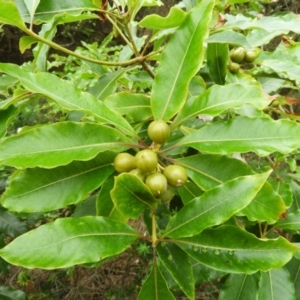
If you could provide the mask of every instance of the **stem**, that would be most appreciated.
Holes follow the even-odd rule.
[[[123,33],[122,31],[114,20],[108,16],[107,17],[107,18],[110,22],[116,29],[120,35],[129,47],[131,47],[134,52],[134,48],[132,44]],[[135,55],[138,56],[140,55]]]
[[[109,62],[95,59],[84,56],[70,50],[61,46],[56,43],[43,38],[29,29],[24,30],[24,32],[35,39],[46,44],[55,49],[67,54],[75,57],[82,60],[94,63],[101,65],[114,66],[126,66],[135,65],[141,63],[145,60],[145,57],[137,57],[133,59],[127,61],[121,62]]]
[[[158,238],[157,240],[156,225],[156,216],[155,212],[152,212],[152,246],[155,250],[156,246],[156,245]]]

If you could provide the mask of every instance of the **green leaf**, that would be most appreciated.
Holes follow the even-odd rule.
[[[228,121],[223,121],[217,122],[207,125],[183,138],[175,147],[175,144],[172,148],[183,146],[195,148],[200,151],[204,151],[209,153],[228,154],[236,152],[244,153],[252,151],[262,156],[277,151],[283,153],[289,153],[291,152],[300,146],[300,124],[287,120],[279,120],[275,121],[268,118],[256,118],[238,117]]]
[[[98,196],[96,200],[96,205],[97,215],[102,216],[108,217],[112,219],[126,223],[128,219],[128,218],[122,215],[116,208],[112,200],[110,193],[114,186],[114,180],[115,180],[113,176],[109,177],[102,186]]]
[[[155,77],[152,92],[151,105],[153,113],[155,119],[162,119],[166,121],[175,115],[180,109],[184,103],[188,94],[188,89],[191,78],[195,75],[202,63],[204,54],[203,43],[208,34],[208,27],[211,17],[212,10],[215,2],[211,0],[203,0],[198,6],[191,10],[186,18],[179,28],[175,32],[164,50],[162,58]]]
[[[89,89],[89,92],[97,98],[97,99],[102,100],[106,99],[107,97],[115,92],[117,87],[117,80],[124,74],[125,70],[121,68],[121,69],[111,73],[107,73],[102,76],[93,87]]]
[[[161,261],[176,282],[189,299],[195,299],[195,291],[194,287],[195,283],[193,273],[193,269],[189,259],[189,256],[175,244],[169,243],[165,246],[161,243],[157,245],[157,252]]]
[[[225,31],[216,33],[210,36],[209,37],[206,41],[208,44],[212,43],[229,44],[237,46],[241,46],[248,50],[251,50],[251,47],[248,42],[245,36],[242,34],[241,33],[229,30],[227,30]]]
[[[267,272],[261,274],[261,280],[260,282],[258,300],[263,300],[267,299],[274,300],[283,300],[281,299],[290,300],[295,300],[295,289],[291,277],[289,273],[285,268],[282,268],[278,270],[271,270]]]
[[[38,42],[36,39],[30,36],[24,36],[20,38],[19,43],[19,48],[21,53],[24,54],[24,52],[28,49],[30,49],[31,45]]]
[[[46,169],[34,168],[16,172],[2,197],[1,202],[3,206],[12,211],[33,212],[45,212],[66,207],[67,205],[76,204],[87,198],[88,194],[98,188],[114,170],[112,163],[115,156],[115,153],[103,152],[93,159],[89,161],[74,161],[68,165],[50,169]]]
[[[166,17],[162,17],[154,14],[145,16],[139,23],[139,26],[143,28],[147,28],[157,30],[176,27],[180,26],[185,19],[187,14],[181,9],[176,7],[171,7],[169,14]]]
[[[265,59],[261,64],[261,68],[257,69],[259,70],[263,70],[266,74],[271,74],[275,73],[276,74],[280,77],[284,79],[288,79],[295,82],[297,85],[300,84],[300,66],[296,64],[292,61],[286,60],[283,61],[278,59]]]
[[[259,291],[259,285],[261,277],[261,273],[257,271],[257,273],[249,275],[245,274],[230,274],[222,288],[218,300],[231,300],[233,299],[238,300],[252,300],[257,298]]]
[[[226,275],[226,273],[216,270],[200,263],[196,261],[191,257],[189,258],[192,260],[194,276],[196,284],[208,282],[210,282],[214,280],[222,277]]]
[[[155,264],[150,274],[147,278],[142,287],[138,296],[138,300],[146,300],[144,299],[151,300],[176,300],[168,288],[167,284],[160,271]]]
[[[265,96],[260,88],[256,86],[247,86],[239,84],[228,84],[224,86],[214,85],[203,93],[197,97],[190,98],[186,103],[175,119],[172,127],[175,127],[191,118],[195,117],[202,114],[212,116],[216,116],[229,109],[236,109],[240,108],[246,103],[250,104],[259,109],[262,109],[268,106],[270,102]]]
[[[27,296],[26,295],[23,291],[19,290],[16,290],[10,287],[6,286],[0,286],[0,298],[3,300],[27,300]]]
[[[151,118],[152,114],[149,97],[143,94],[135,94],[128,92],[119,92],[121,93],[116,93],[106,98],[105,102],[104,102],[106,106],[122,115],[126,115],[126,117],[131,119],[136,122],[144,121]]]
[[[194,155],[183,158],[176,160],[176,164],[179,164],[186,168],[189,177],[202,189],[206,191],[219,185],[227,181],[232,180],[238,177],[243,176],[254,174],[253,173],[252,169],[246,164],[240,160],[223,155],[201,154]]]
[[[65,165],[74,160],[89,160],[93,158],[99,153],[107,150],[116,151],[120,151],[126,149],[131,141],[115,129],[106,126],[93,123],[62,122],[48,125],[34,127],[23,132],[22,131],[17,135],[6,138],[0,144],[0,162],[7,165],[19,168],[36,167],[52,168],[61,165]]]
[[[239,212],[240,215],[244,215],[251,221],[257,221],[262,222],[266,221],[268,224],[272,224],[276,222],[280,217],[280,215],[286,211],[286,206],[284,201],[280,195],[276,192],[275,192],[270,183],[266,182],[250,204],[245,208]]]
[[[235,16],[226,14],[224,17],[228,21],[223,25],[222,29],[228,28],[233,29],[235,28],[240,30],[253,29],[259,28],[271,33],[274,32],[279,31],[278,35],[282,34],[282,30],[295,32],[300,34],[300,23],[299,19],[297,15],[292,13],[291,13],[280,16],[264,16],[261,18],[255,18],[255,19],[239,14]]]
[[[28,229],[25,223],[23,222],[18,218],[10,214],[2,207],[0,207],[0,231],[6,235],[15,238],[24,233],[28,231]]]
[[[27,8],[30,15],[30,24],[32,27],[35,12],[40,2],[40,0],[23,0],[25,5],[26,5]]]
[[[299,280],[300,272],[300,262],[297,258],[293,257],[287,264],[286,267],[290,274],[292,282],[293,282],[295,289],[296,299],[299,300],[300,298],[300,278]]]
[[[176,238],[190,236],[200,233],[203,230],[208,227],[221,224],[227,220],[233,215],[248,205],[253,199],[263,185],[270,173],[271,172],[256,175],[240,177],[227,182],[209,190],[200,197],[196,198],[183,207],[169,222],[163,236],[167,236],[172,238]]]
[[[210,74],[211,78],[213,79],[216,84],[224,85],[225,83],[225,79],[227,72],[227,66],[229,53],[228,46],[227,44],[209,43],[207,46],[207,64]]]
[[[278,221],[275,226],[276,228],[280,228],[288,230],[299,231],[300,231],[300,209],[297,210],[291,213],[288,213],[286,217]]]
[[[204,190],[208,190],[217,186],[229,180],[239,177],[254,174],[251,168],[240,160],[225,156],[205,154],[199,154],[176,160],[176,164],[182,164],[186,169],[189,177]],[[286,205],[282,198],[272,187],[269,182],[266,182],[248,206],[239,212],[239,215],[246,215],[248,219],[253,221],[257,220],[261,221],[265,221],[271,224],[277,221],[279,217],[286,209]]]
[[[52,18],[63,15],[79,15],[85,11],[91,11],[99,8],[91,3],[93,2],[86,0],[66,0],[64,1],[43,1],[40,3],[35,11],[34,18],[34,23],[39,24],[42,22],[46,22],[51,20]],[[26,5],[25,6],[24,0],[15,0],[17,6],[22,15],[23,20],[28,23],[30,23],[31,13]]]
[[[138,237],[138,233],[133,229],[127,225],[104,217],[88,217],[78,218],[68,218],[58,219],[54,222],[43,225],[19,237],[2,249],[0,251],[0,255],[8,262],[28,268],[38,268],[49,269],[64,268],[79,264],[96,262],[102,259],[121,253],[135,241]]]
[[[191,201],[195,198],[200,196],[204,193],[203,190],[200,189],[198,185],[191,181],[188,181],[188,182],[178,189],[178,193],[182,201],[185,205]]]
[[[25,24],[22,20],[21,16],[15,3],[11,1],[1,0],[0,1],[0,8],[1,6],[0,15],[0,23],[8,24],[14,26],[16,26],[22,30],[26,30],[27,28]]]
[[[131,135],[136,135],[133,129],[126,120],[116,113],[105,106],[102,101],[97,100],[94,96],[86,92],[83,92],[72,83],[69,81],[61,79],[53,74],[41,72],[36,74],[31,73],[19,66],[12,64],[0,64],[0,70],[12,76],[17,77],[26,88],[32,92],[41,94],[56,102],[64,108],[68,110],[82,111],[90,115],[94,116],[96,120],[102,122],[113,125]]]
[[[281,268],[284,265],[292,258],[294,252],[299,248],[290,243],[285,239],[281,237],[273,240],[260,239],[236,226],[224,225],[213,229],[207,229],[197,236],[176,240],[176,244],[196,260],[203,264],[215,269],[225,272],[251,274],[260,270],[264,271]]]
[[[115,184],[113,189],[111,192],[111,196],[115,206],[120,213],[129,218],[137,219],[143,211],[147,208],[151,210],[155,209],[158,203],[156,199],[152,194],[150,190],[137,176],[127,173],[123,173],[115,178]]]
[[[7,108],[8,109],[2,110],[0,110],[0,138],[4,137],[5,136],[7,131],[7,127],[10,122],[14,117],[18,115],[19,111],[20,110],[16,107],[12,105]]]

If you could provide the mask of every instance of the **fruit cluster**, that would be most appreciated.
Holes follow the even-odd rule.
[[[230,53],[230,60],[231,60],[228,65],[228,68],[231,72],[236,73],[239,71],[240,67],[240,65],[239,64],[243,62],[250,63],[251,63],[255,60],[258,55],[258,49],[247,51],[242,47],[238,47],[233,49],[232,49]]]
[[[178,165],[169,165],[164,168],[159,165],[157,152],[150,148],[139,151],[135,156],[128,153],[121,153],[116,156],[114,160],[114,167],[118,173],[128,172],[136,176],[140,179],[147,185],[154,196],[160,199],[161,202],[168,202],[174,197],[174,187],[179,187],[185,184],[188,178],[186,170],[182,167]],[[151,122],[148,128],[148,135],[155,144],[161,145],[165,143],[169,137],[170,133],[170,129],[167,123],[161,120],[158,120]]]

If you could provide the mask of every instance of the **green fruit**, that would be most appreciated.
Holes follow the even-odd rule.
[[[230,57],[233,62],[240,63],[243,61],[246,53],[245,49],[243,47],[239,47],[237,48],[232,50],[230,54]]]
[[[168,185],[167,190],[163,193],[161,194],[159,198],[160,198],[162,203],[165,203],[171,201],[174,196],[175,192],[174,193],[174,188],[172,186]]]
[[[151,122],[148,127],[148,134],[152,141],[156,143],[161,145],[165,143],[169,137],[170,135],[170,129],[168,125],[165,121],[161,120],[156,120],[152,122]]]
[[[167,186],[168,186],[166,177],[161,173],[159,172],[154,172],[147,176],[145,183],[149,188],[154,196],[159,196],[167,191]]]
[[[168,183],[172,186],[179,187],[185,184],[186,183],[188,178],[186,170],[182,167],[177,165],[170,165],[166,167],[164,171],[164,174],[167,179]]]
[[[146,178],[146,175],[140,171],[140,170],[136,168],[136,169],[131,170],[129,173],[134,175],[144,182]]]
[[[257,57],[257,53],[254,51],[247,51],[245,56],[244,61],[248,63],[252,63],[256,58]]]
[[[117,172],[121,173],[126,172],[128,172],[136,168],[136,158],[128,153],[121,153],[117,155],[114,160],[114,166]]]
[[[240,65],[238,63],[230,62],[228,66],[229,71],[233,73],[238,73],[238,72],[240,69]]]
[[[156,153],[149,149],[145,149],[138,152],[135,157],[136,159],[136,165],[137,167],[141,172],[146,174],[154,171],[155,170],[156,170],[158,162],[157,153]]]

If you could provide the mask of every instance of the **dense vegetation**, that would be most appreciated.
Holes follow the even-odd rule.
[[[119,256],[132,246],[148,259],[145,278],[137,288],[138,299],[176,299],[179,290],[189,299],[195,299],[197,285],[221,279],[218,299],[258,299],[300,299],[299,269],[300,192],[298,168],[300,139],[299,111],[300,53],[300,21],[297,14],[280,10],[284,4],[272,5],[273,1],[217,0],[185,0],[171,6],[165,17],[152,13],[151,9],[164,4],[154,0],[91,1],[87,0],[44,1],[0,0],[0,22],[3,36],[13,28],[22,33],[19,43],[21,53],[31,53],[32,57],[21,64],[2,62],[0,66],[0,171],[1,205],[0,210],[1,272],[6,272],[11,264],[29,269],[70,269],[78,265],[93,268]],[[25,293],[0,286],[0,294],[7,299],[27,299]],[[98,24],[107,24],[108,32],[98,40],[93,29]],[[72,43],[61,44],[57,40],[57,32]],[[72,32],[80,32],[80,41],[74,42]],[[138,220],[139,226],[135,226],[133,220]]]

